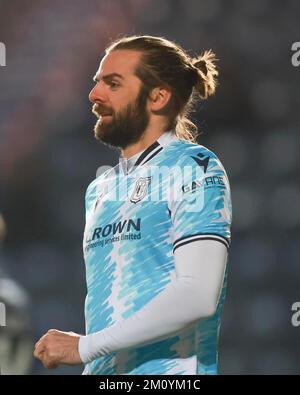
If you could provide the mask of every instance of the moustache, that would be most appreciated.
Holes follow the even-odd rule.
[[[95,103],[92,108],[92,112],[98,117],[105,115],[113,115],[113,110],[106,107],[102,106],[97,103]]]

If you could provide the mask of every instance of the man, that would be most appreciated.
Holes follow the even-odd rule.
[[[225,170],[215,154],[206,148],[195,143],[193,124],[187,117],[195,98],[205,99],[215,92],[217,71],[214,62],[214,55],[211,50],[192,60],[179,46],[165,39],[151,36],[134,36],[118,40],[108,48],[95,77],[96,84],[90,94],[94,113],[99,117],[95,127],[95,137],[104,143],[122,149],[119,164],[98,176],[88,187],[86,195],[86,225],[83,244],[87,275],[86,322],[86,335],[51,330],[37,342],[34,354],[50,369],[62,364],[86,363],[84,374],[217,374],[217,346],[220,318],[225,296],[227,253],[230,241],[231,205],[229,184]]]

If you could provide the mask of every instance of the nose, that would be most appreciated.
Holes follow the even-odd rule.
[[[89,98],[90,102],[95,103],[100,101],[101,102],[105,102],[105,97],[103,89],[100,87],[100,83],[97,83],[90,92],[89,94]]]

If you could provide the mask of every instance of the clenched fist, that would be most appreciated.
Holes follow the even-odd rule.
[[[61,364],[74,365],[82,363],[78,350],[78,346],[80,335],[73,332],[64,332],[54,329],[50,329],[35,345],[34,357],[40,359],[44,366],[49,369],[55,369]]]

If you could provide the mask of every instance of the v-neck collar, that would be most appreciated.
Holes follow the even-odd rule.
[[[164,133],[152,144],[149,147],[127,159],[121,156],[120,155],[119,162],[119,166],[124,174],[129,174],[132,170],[138,166],[142,166],[154,157],[173,141],[179,138],[171,131],[169,131]]]

